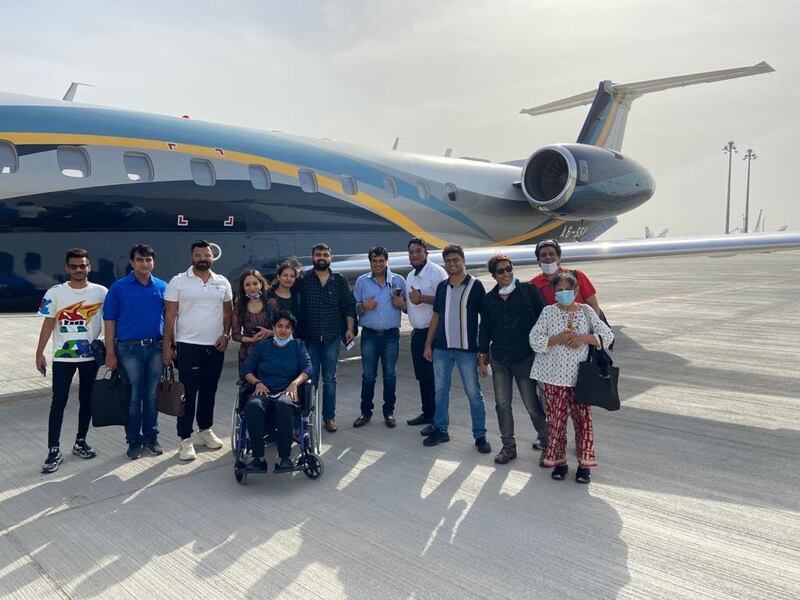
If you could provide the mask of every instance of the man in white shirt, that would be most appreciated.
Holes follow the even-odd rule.
[[[431,435],[435,406],[435,391],[433,365],[422,356],[433,312],[433,304],[437,287],[440,282],[448,278],[447,272],[440,266],[429,261],[427,244],[422,238],[411,238],[407,245],[410,263],[414,269],[406,276],[406,295],[407,313],[413,330],[410,347],[415,376],[419,384],[422,407],[422,413],[414,418],[407,420],[407,425],[427,425],[421,430],[422,435]]]
[[[232,316],[232,290],[227,278],[211,271],[214,257],[209,243],[201,239],[191,245],[192,266],[186,271],[175,276],[169,282],[165,295],[165,319],[163,349],[164,364],[172,364],[175,359],[173,341],[177,342],[177,363],[180,379],[185,389],[185,415],[177,418],[177,430],[180,441],[179,458],[187,461],[196,458],[194,443],[213,449],[222,448],[222,442],[212,431],[215,396],[223,365],[224,354],[229,342]],[[198,430],[193,443],[192,436],[196,409]]]
[[[91,394],[98,367],[91,345],[101,334],[102,308],[107,291],[105,287],[87,281],[91,268],[87,250],[72,248],[66,252],[65,270],[69,277],[68,282],[53,286],[46,293],[40,305],[38,315],[44,317],[36,351],[36,368],[45,377],[48,365],[43,352],[49,340],[53,337],[52,394],[48,428],[48,455],[42,467],[43,474],[55,472],[63,460],[59,447],[64,412],[75,371],[79,371],[79,407],[78,430],[72,453],[84,459],[92,459],[97,453],[85,442],[91,418]]]

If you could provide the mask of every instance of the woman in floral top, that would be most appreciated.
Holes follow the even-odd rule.
[[[550,281],[555,291],[556,303],[545,307],[529,335],[530,345],[536,353],[530,377],[543,383],[548,426],[548,442],[543,461],[545,466],[554,467],[551,477],[556,480],[564,480],[568,471],[566,454],[567,436],[567,415],[571,413],[575,431],[577,456],[579,465],[576,475],[576,482],[590,483],[590,468],[596,466],[591,410],[588,405],[578,405],[574,403],[579,363],[587,359],[589,343],[597,348],[608,347],[613,340],[613,333],[607,325],[602,322],[590,306],[575,302],[575,294],[578,282],[574,275],[569,271],[556,273]]]
[[[251,353],[255,344],[272,335],[272,310],[263,296],[268,284],[259,270],[252,269],[244,272],[239,279],[238,291],[235,300],[232,325],[232,339],[241,343],[238,355],[240,369]]]

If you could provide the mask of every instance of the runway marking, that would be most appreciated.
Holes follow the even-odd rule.
[[[500,495],[507,495],[511,497],[515,496],[523,490],[532,477],[532,473],[515,470],[510,470],[500,489]]]
[[[432,465],[420,492],[420,498],[425,499],[432,493],[449,477],[456,471],[460,463],[456,461],[445,460],[441,459],[436,459]]]
[[[347,487],[360,475],[362,471],[375,463],[385,455],[385,452],[381,451],[366,450],[359,459],[357,463],[339,482],[336,487],[337,491],[342,491]]]
[[[451,529],[448,543],[452,545],[458,532],[460,526],[467,516],[484,485],[495,471],[495,468],[478,465],[474,468],[469,475],[462,483],[452,497],[448,506],[447,513],[439,522],[429,536],[420,556],[424,556],[433,543],[446,522],[450,513],[459,510],[459,505],[463,505],[454,521]]]

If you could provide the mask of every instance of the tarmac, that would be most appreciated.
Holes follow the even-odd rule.
[[[419,412],[418,390],[410,363],[407,330],[401,338],[396,429],[387,429],[379,418],[360,430],[350,425],[359,412],[360,368],[357,349],[341,355],[337,415],[339,432],[323,436],[324,475],[315,481],[302,474],[251,476],[246,487],[236,484],[227,437],[236,376],[234,352],[231,348],[217,398],[215,431],[227,442],[221,451],[201,451],[193,463],[178,462],[174,417],[160,417],[163,456],[126,460],[123,428],[90,429],[89,439],[100,455],[87,462],[69,454],[56,474],[38,473],[45,454],[50,381],[35,373],[32,360],[40,321],[29,315],[0,316],[5,349],[0,367],[0,598],[320,598],[325,599],[606,598],[779,599],[800,597],[800,359],[800,325],[795,304],[800,292],[800,252],[731,256],[609,261],[583,265],[617,334],[616,361],[621,368],[621,411],[594,411],[598,464],[589,487],[574,483],[574,459],[566,482],[553,482],[531,448],[533,429],[516,397],[518,459],[502,467],[473,449],[467,404],[459,382],[451,397],[451,443],[425,449],[417,429],[403,422]],[[497,451],[500,443],[490,382],[484,382],[489,440]],[[72,394],[62,434],[62,446],[69,448],[77,418],[77,398]],[[527,279],[536,270],[524,267],[517,275]]]

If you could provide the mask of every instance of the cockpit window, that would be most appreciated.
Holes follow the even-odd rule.
[[[133,152],[126,152],[123,157],[123,162],[128,179],[135,182],[149,182],[154,180],[154,171],[152,163],[149,156],[143,153]]]
[[[61,146],[57,148],[57,158],[59,167],[63,175],[74,178],[82,178],[89,177],[91,173],[90,160],[87,152],[83,147],[69,146]]]
[[[15,146],[11,143],[6,141],[0,141],[0,174],[9,174],[17,172],[19,165],[18,157]]]
[[[216,182],[215,173],[213,166],[210,161],[203,159],[191,159],[190,165],[193,181],[200,186],[214,186]]]

